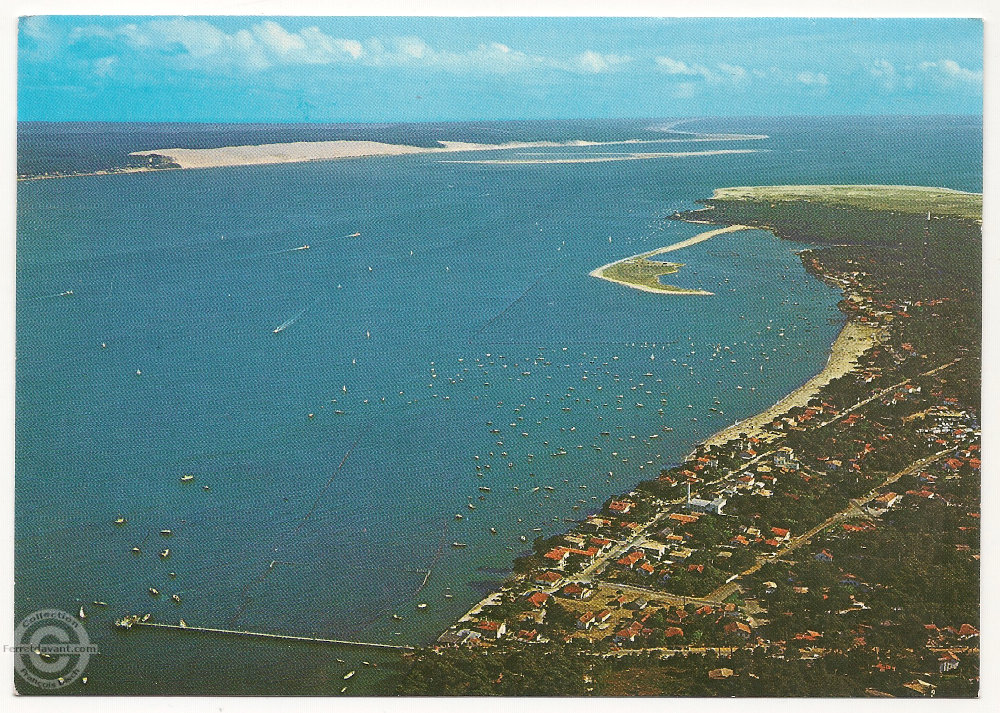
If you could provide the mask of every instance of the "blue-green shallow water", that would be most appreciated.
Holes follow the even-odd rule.
[[[758,230],[727,234],[670,255],[686,265],[672,283],[716,292],[711,298],[650,295],[587,277],[600,264],[691,237],[703,228],[663,219],[719,186],[784,183],[914,183],[981,191],[981,133],[975,120],[815,121],[739,120],[737,128],[773,136],[752,146],[767,153],[590,164],[500,165],[442,163],[428,156],[36,181],[18,185],[16,615],[103,599],[106,611],[86,604],[88,631],[102,651],[88,666],[89,684],[65,692],[120,693],[303,693],[381,693],[391,684],[396,656],[339,648],[143,631],[119,634],[109,624],[123,612],[151,612],[161,621],[411,644],[427,643],[499,580],[528,542],[596,509],[604,499],[676,462],[701,438],[776,401],[820,369],[839,327],[838,293],[805,274],[791,244]],[[588,138],[584,121],[564,138]],[[596,147],[564,153],[617,151],[620,147]],[[110,524],[119,512],[130,520],[124,528]],[[693,150],[736,146],[695,143]]]

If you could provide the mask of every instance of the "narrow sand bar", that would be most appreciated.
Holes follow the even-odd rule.
[[[609,263],[597,268],[589,273],[590,276],[616,283],[638,290],[659,294],[712,295],[713,293],[703,290],[687,289],[664,285],[660,288],[615,278],[606,274],[609,269],[631,262],[637,264],[647,261],[650,257],[670,252],[694,245],[721,234],[742,230],[751,228],[741,225],[733,225],[698,234],[692,237],[664,247]],[[662,274],[670,274],[677,271],[679,264],[673,263],[658,263],[665,267]]]
[[[735,438],[741,433],[759,437],[767,425],[794,407],[804,407],[831,381],[845,375],[855,368],[861,356],[877,344],[884,330],[849,320],[845,325],[832,346],[830,355],[824,369],[797,389],[764,411],[723,429],[701,443],[706,447],[723,444]]]
[[[450,159],[440,161],[444,163],[485,164],[507,165],[536,164],[600,163],[605,162],[641,160],[663,158],[677,158],[695,156],[706,156],[734,154],[757,153],[757,149],[727,149],[725,150],[714,150],[682,152],[636,153],[621,155],[598,156],[582,158],[543,158],[521,159],[496,159],[462,160]]]
[[[437,147],[425,147],[369,141],[350,141],[346,140],[282,143],[212,148],[165,148],[131,152],[131,156],[162,156],[170,159],[181,169],[305,162],[381,156],[393,156],[415,154],[443,154],[461,152],[538,148],[554,148],[676,143],[682,139],[664,139],[646,140],[634,139],[602,142],[577,140],[562,142],[543,141],[490,144],[450,141],[439,141]],[[712,141],[757,140],[766,136],[709,136],[699,139],[685,139],[682,141]],[[696,152],[677,152],[676,156],[752,152],[752,149]],[[636,154],[636,158],[651,158],[659,156]]]

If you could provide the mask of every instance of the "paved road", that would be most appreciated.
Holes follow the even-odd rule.
[[[781,557],[810,541],[816,534],[839,521],[849,516],[860,512],[863,504],[869,501],[883,488],[895,482],[902,477],[923,468],[947,454],[954,451],[954,445],[913,463],[890,477],[861,497],[851,500],[848,507],[830,517],[801,535],[791,539],[787,545],[776,552],[773,557],[758,557],[757,562],[750,568],[740,573],[740,577],[752,574],[759,570],[764,563]],[[737,580],[718,588],[707,596],[707,600],[721,601],[740,589]]]

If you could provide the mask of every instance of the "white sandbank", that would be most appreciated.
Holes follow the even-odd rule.
[[[604,274],[607,269],[615,265],[640,258],[647,258],[681,249],[702,242],[718,235],[751,228],[749,226],[733,225],[700,233],[692,237],[667,246],[644,253],[624,258],[601,266],[590,272],[590,276],[642,291],[659,294],[712,295],[713,293],[703,290],[678,288],[670,289],[657,289],[612,278]]]
[[[184,169],[304,162],[380,156],[394,156],[412,154],[440,154],[460,152],[532,148],[550,148],[675,143],[678,139],[641,140],[633,139],[607,142],[582,141],[554,142],[548,141],[489,144],[449,141],[441,141],[439,147],[423,147],[367,141],[327,141],[282,143],[201,149],[183,148],[164,148],[132,152],[130,156],[147,156],[154,155],[167,157]],[[704,140],[750,140],[766,137],[760,136],[687,139],[683,141]],[[677,156],[719,153],[734,153],[752,151],[748,149],[710,152],[678,152]]]

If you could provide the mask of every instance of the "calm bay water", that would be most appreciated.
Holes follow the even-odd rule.
[[[603,163],[523,165],[455,164],[424,156],[31,181],[18,185],[16,536],[17,617],[40,608],[86,609],[89,636],[102,648],[88,668],[90,683],[67,693],[336,693],[350,669],[349,694],[385,692],[397,657],[346,649],[139,631],[121,634],[110,623],[125,612],[151,612],[161,621],[395,643],[426,644],[497,582],[534,536],[560,531],[610,497],[676,463],[699,439],[774,402],[819,370],[841,325],[836,292],[805,274],[791,244],[760,230],[726,234],[669,256],[686,264],[672,282],[713,291],[712,298],[644,294],[587,276],[595,266],[696,235],[702,228],[665,219],[720,186],[793,183],[909,183],[981,191],[981,132],[978,118],[744,120],[693,123],[681,129],[768,133],[770,140],[741,143],[668,144],[664,151],[758,147],[763,153]],[[649,138],[651,122],[490,125],[498,140],[513,138]],[[104,128],[117,137],[73,146],[77,155],[131,143],[128,126]],[[467,138],[468,125],[408,128],[408,138]],[[227,145],[227,128],[211,127],[198,145]],[[550,154],[594,155],[622,148],[547,149]],[[179,144],[182,136],[167,133],[145,149]],[[59,145],[57,125],[44,145]],[[270,141],[289,130],[270,126]]]

